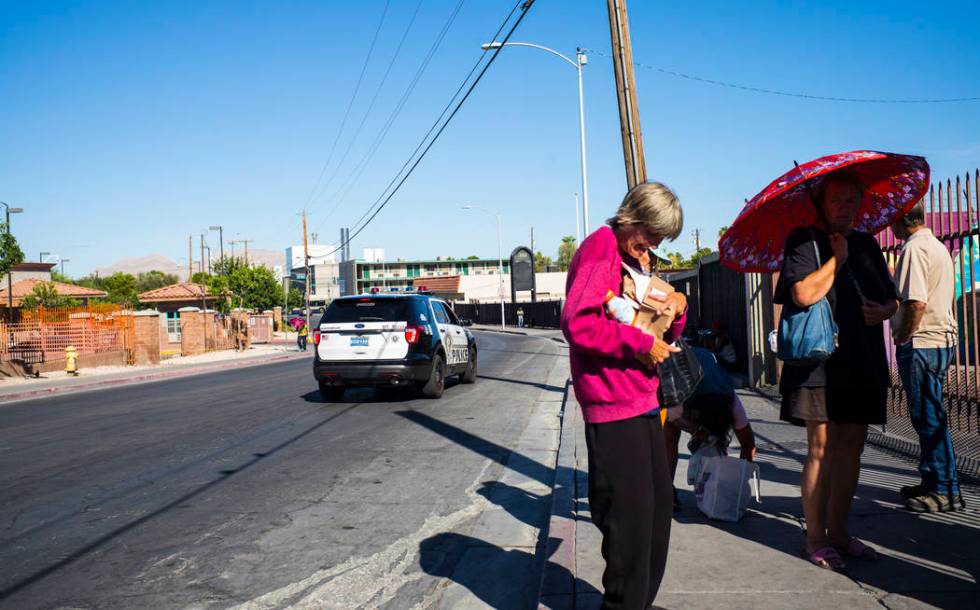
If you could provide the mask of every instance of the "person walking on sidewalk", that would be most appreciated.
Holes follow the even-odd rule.
[[[307,350],[308,330],[308,326],[304,321],[298,330],[297,339],[299,350],[304,352]]]
[[[921,451],[920,464],[921,484],[900,489],[909,509],[916,512],[947,512],[966,507],[959,488],[954,450],[943,400],[944,386],[957,342],[957,327],[953,312],[955,295],[953,262],[947,249],[924,224],[926,218],[921,201],[903,218],[891,225],[895,236],[905,243],[896,267],[896,279],[902,305],[892,324],[898,368],[908,399],[908,408],[912,424],[919,436]]]
[[[672,489],[657,398],[658,380],[655,367],[678,349],[669,345],[684,329],[687,304],[683,295],[675,292],[664,298],[679,313],[663,340],[606,316],[604,304],[608,292],[622,294],[623,263],[650,272],[650,250],[666,239],[675,239],[682,232],[683,218],[680,202],[671,190],[661,183],[645,183],[630,189],[614,217],[584,241],[574,256],[567,274],[567,300],[561,316],[561,328],[569,344],[571,372],[575,393],[585,420],[588,457],[589,500],[592,519],[603,535],[602,553],[606,566],[603,577],[603,609],[645,610],[655,601],[666,565],[672,515]]]
[[[877,552],[849,534],[849,513],[858,482],[860,463],[869,424],[885,424],[887,391],[890,381],[884,341],[883,321],[891,317],[898,308],[897,292],[880,247],[872,235],[852,230],[862,199],[865,186],[856,177],[841,173],[828,176],[813,196],[818,219],[813,226],[794,229],[786,241],[783,267],[773,300],[791,310],[805,309],[827,298],[839,331],[837,349],[824,363],[802,366],[785,363],[780,381],[782,400],[781,419],[807,428],[808,453],[802,471],[801,492],[806,526],[805,555],[811,562],[823,568],[841,570],[847,568],[841,555],[877,559]]]

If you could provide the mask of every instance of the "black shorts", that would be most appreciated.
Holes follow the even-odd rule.
[[[807,421],[822,422],[868,424],[880,425],[886,423],[887,401],[887,388],[883,387],[864,388],[802,387],[783,395],[779,419],[802,427]]]

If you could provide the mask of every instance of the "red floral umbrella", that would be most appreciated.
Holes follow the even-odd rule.
[[[818,190],[822,182],[831,174],[844,171],[858,178],[865,186],[863,201],[855,220],[855,230],[876,234],[909,211],[927,193],[930,173],[929,165],[923,157],[871,151],[853,151],[823,157],[794,168],[777,179],[749,201],[732,225],[719,240],[720,261],[728,267],[741,272],[772,272],[781,269],[785,242],[792,229],[813,224],[817,217],[810,193]]]

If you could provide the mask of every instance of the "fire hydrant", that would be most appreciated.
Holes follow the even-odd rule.
[[[78,354],[76,348],[70,345],[65,348],[66,374],[77,376],[78,374]]]

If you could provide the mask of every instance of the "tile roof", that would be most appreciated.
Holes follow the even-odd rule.
[[[139,301],[146,303],[181,301],[200,301],[202,298],[202,291],[208,301],[217,298],[213,295],[207,294],[208,290],[206,285],[202,284],[185,282],[170,285],[138,294]]]
[[[49,282],[39,279],[25,279],[13,283],[12,290],[14,305],[20,306],[20,300],[32,293],[34,289],[38,284],[49,283],[53,284],[59,295],[74,298],[98,298],[107,296],[106,292],[99,290],[71,284],[67,284],[59,282]],[[0,305],[6,305],[8,292],[5,285],[0,291]]]

